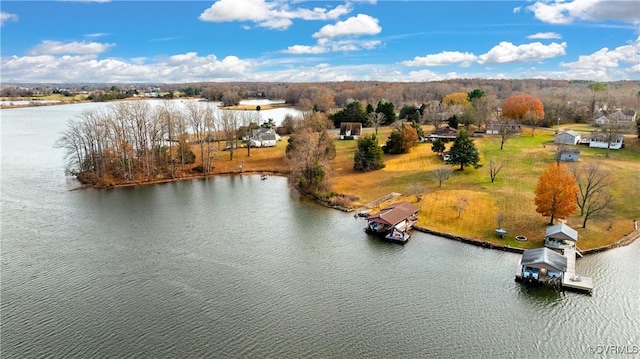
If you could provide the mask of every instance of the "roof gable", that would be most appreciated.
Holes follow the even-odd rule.
[[[542,268],[564,272],[567,270],[567,258],[564,256],[546,247],[544,248],[539,248],[524,251],[522,256],[521,263],[524,266],[538,268]]]
[[[578,239],[578,232],[564,223],[560,223],[549,227],[545,230],[545,237],[548,237],[558,239],[577,241]]]

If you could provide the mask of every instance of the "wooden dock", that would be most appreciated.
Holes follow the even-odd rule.
[[[581,276],[576,273],[576,258],[577,254],[575,249],[564,249],[563,254],[567,259],[567,270],[564,274],[562,278],[562,287],[574,290],[587,292],[591,293],[593,289],[593,281],[591,277],[587,277]]]

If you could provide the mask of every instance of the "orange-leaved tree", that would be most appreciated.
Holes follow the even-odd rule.
[[[466,109],[471,108],[471,103],[468,98],[468,94],[465,92],[459,92],[455,93],[451,93],[444,96],[441,103],[447,107],[455,105],[459,105]]]
[[[536,127],[541,124],[545,117],[543,103],[539,99],[528,94],[519,94],[517,95],[512,95],[504,102],[502,110],[502,115],[509,118],[532,126],[532,137]]]
[[[539,178],[535,192],[535,197],[536,211],[544,216],[550,216],[549,226],[553,224],[555,219],[565,219],[577,210],[576,197],[578,192],[578,188],[574,177],[565,165],[552,163]]]

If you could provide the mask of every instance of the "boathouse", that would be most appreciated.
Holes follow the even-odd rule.
[[[410,237],[410,230],[417,220],[417,216],[419,208],[408,202],[400,202],[381,209],[377,214],[367,216],[367,224],[365,232],[382,236],[388,240],[401,243],[406,243]]]
[[[560,223],[555,225],[547,227],[545,231],[544,243],[545,247],[553,249],[566,249],[570,248],[575,249],[577,244],[578,236],[578,232],[574,229],[564,223]]]
[[[567,257],[556,252],[548,248],[544,247],[524,251],[520,262],[521,268],[521,279],[528,281],[541,282],[547,282],[554,279],[562,278],[567,269]]]

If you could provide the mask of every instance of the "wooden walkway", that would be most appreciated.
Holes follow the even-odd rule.
[[[565,288],[581,291],[585,291],[591,293],[593,289],[593,282],[591,277],[584,277],[577,274],[575,269],[576,265],[576,258],[577,254],[575,249],[564,249],[563,254],[567,259],[567,270],[564,274],[562,281],[562,286]]]

